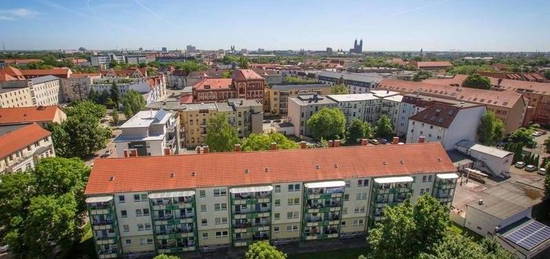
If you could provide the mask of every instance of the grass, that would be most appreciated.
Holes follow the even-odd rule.
[[[287,259],[357,259],[361,255],[366,255],[366,248],[351,248],[349,249],[342,249],[330,251],[318,252],[311,253],[289,254]]]
[[[449,231],[468,237],[475,241],[479,241],[483,239],[483,237],[472,231],[453,222],[452,221],[448,228]]]

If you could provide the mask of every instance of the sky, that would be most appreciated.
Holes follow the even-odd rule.
[[[364,39],[364,51],[384,50],[389,51],[411,50],[440,51],[550,51],[550,0],[357,0],[315,0],[203,0],[199,1],[189,0],[0,0],[0,41],[7,50],[74,49],[81,47],[89,49],[158,49],[165,47],[172,49],[185,49],[185,45],[193,45],[200,49],[227,49],[234,44],[236,48],[276,50],[296,49],[322,50],[329,46],[335,49],[351,49],[355,39]]]

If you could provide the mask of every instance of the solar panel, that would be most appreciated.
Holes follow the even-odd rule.
[[[550,227],[547,226],[535,220],[531,220],[509,231],[503,235],[505,238],[526,249],[531,250],[537,246],[550,238]]]

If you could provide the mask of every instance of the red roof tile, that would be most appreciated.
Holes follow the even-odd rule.
[[[15,124],[19,123],[40,122],[50,122],[54,120],[57,111],[60,110],[58,106],[42,106],[40,107],[28,107],[6,108],[0,108],[0,124]]]
[[[191,94],[188,94],[180,96],[180,104],[188,104],[193,103],[193,95]]]
[[[439,67],[452,67],[453,65],[448,61],[418,61],[420,62],[416,62],[417,69],[418,68],[422,68]]]
[[[37,141],[42,139],[50,135],[51,133],[34,123],[25,126],[19,127],[0,136],[0,160],[11,154],[22,149],[23,149]]]
[[[193,85],[193,89],[201,90],[216,89],[229,89],[232,83],[232,79],[230,78],[205,78]]]
[[[204,187],[253,185],[301,181],[318,181],[358,177],[410,175],[411,174],[449,172],[457,171],[439,142],[431,142],[420,144],[390,145],[284,150],[274,151],[214,153],[191,155],[161,156],[129,158],[99,159],[95,161],[85,192],[88,195],[124,192],[181,189]]]
[[[233,79],[238,81],[251,80],[263,80],[264,78],[251,69],[238,69],[233,72],[232,77]]]
[[[54,68],[52,69],[37,69],[21,70],[21,73],[25,76],[41,76],[52,75],[64,78],[68,78],[72,72],[69,68]]]

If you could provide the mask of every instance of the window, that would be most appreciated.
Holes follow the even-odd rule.
[[[131,239],[127,239],[126,238],[125,243],[129,245],[129,244],[133,243],[131,241]]]
[[[292,184],[288,185],[288,190],[289,192],[300,191],[300,184]]]
[[[125,196],[124,195],[120,195],[118,196],[119,202],[120,203],[124,203],[125,201]]]
[[[200,190],[199,192],[199,196],[202,198],[204,198],[206,196],[205,191],[206,190]]]
[[[279,205],[280,207],[280,199],[275,199],[274,202],[274,206],[278,207]]]
[[[349,194],[344,194],[344,198],[343,196],[344,200],[345,201],[349,201]]]
[[[218,189],[214,189],[213,194],[214,192],[214,197],[219,197],[220,195],[220,190]]]
[[[207,224],[207,219],[201,219],[201,226],[207,226],[208,222]]]
[[[227,217],[222,217],[222,224],[227,224],[228,222],[228,221]]]
[[[367,187],[368,185],[369,180],[365,179],[363,180],[358,180],[358,186],[361,187],[361,186],[363,187]]]
[[[221,209],[222,211],[226,211],[227,209],[227,203],[221,203]]]
[[[209,239],[208,238],[208,233],[204,232],[206,233],[202,233],[202,238],[205,240]]]
[[[275,220],[279,220],[280,218],[280,213],[274,213],[274,218]]]
[[[347,208],[343,208],[342,213],[344,215],[348,214],[347,213]]]
[[[292,227],[293,231],[298,231],[298,226],[297,225],[293,225]]]
[[[422,178],[422,181],[425,182],[427,181],[427,176],[424,175]]]
[[[127,211],[125,210],[121,210],[121,217],[123,218],[127,218]]]
[[[346,224],[346,221],[342,221],[341,224],[343,226],[347,225]]]
[[[142,224],[137,224],[138,230],[139,231],[143,231],[144,229],[144,225]]]
[[[287,219],[292,219],[293,217],[293,212],[287,212]]]
[[[221,205],[219,203],[215,203],[217,204],[214,204],[214,207],[215,211],[220,211],[221,209]]]
[[[276,226],[274,227],[273,228],[273,232],[277,233],[278,232],[280,231],[280,227]]]
[[[129,232],[129,225],[123,225],[123,232]]]
[[[143,216],[149,216],[150,214],[150,212],[148,208],[143,208]]]
[[[135,210],[136,214],[136,217],[141,217],[142,215],[142,210],[141,209],[137,209]]]
[[[432,175],[429,175],[428,178],[428,182],[432,182]]]
[[[275,193],[280,193],[281,189],[281,186],[279,185],[275,185]]]
[[[293,226],[289,225],[287,227],[287,232],[291,232],[292,231],[292,227]]]
[[[207,206],[203,204],[201,206],[201,212],[206,212],[207,210]]]
[[[288,206],[300,205],[299,204],[299,200],[300,202],[299,198],[289,198],[288,201]]]
[[[145,223],[145,230],[151,230],[151,224],[147,223]]]
[[[227,194],[227,190],[225,189],[220,189],[220,196],[226,196]]]
[[[350,181],[345,181],[345,187],[348,188],[350,187]]]
[[[221,218],[215,218],[215,225],[220,225],[221,223]]]

